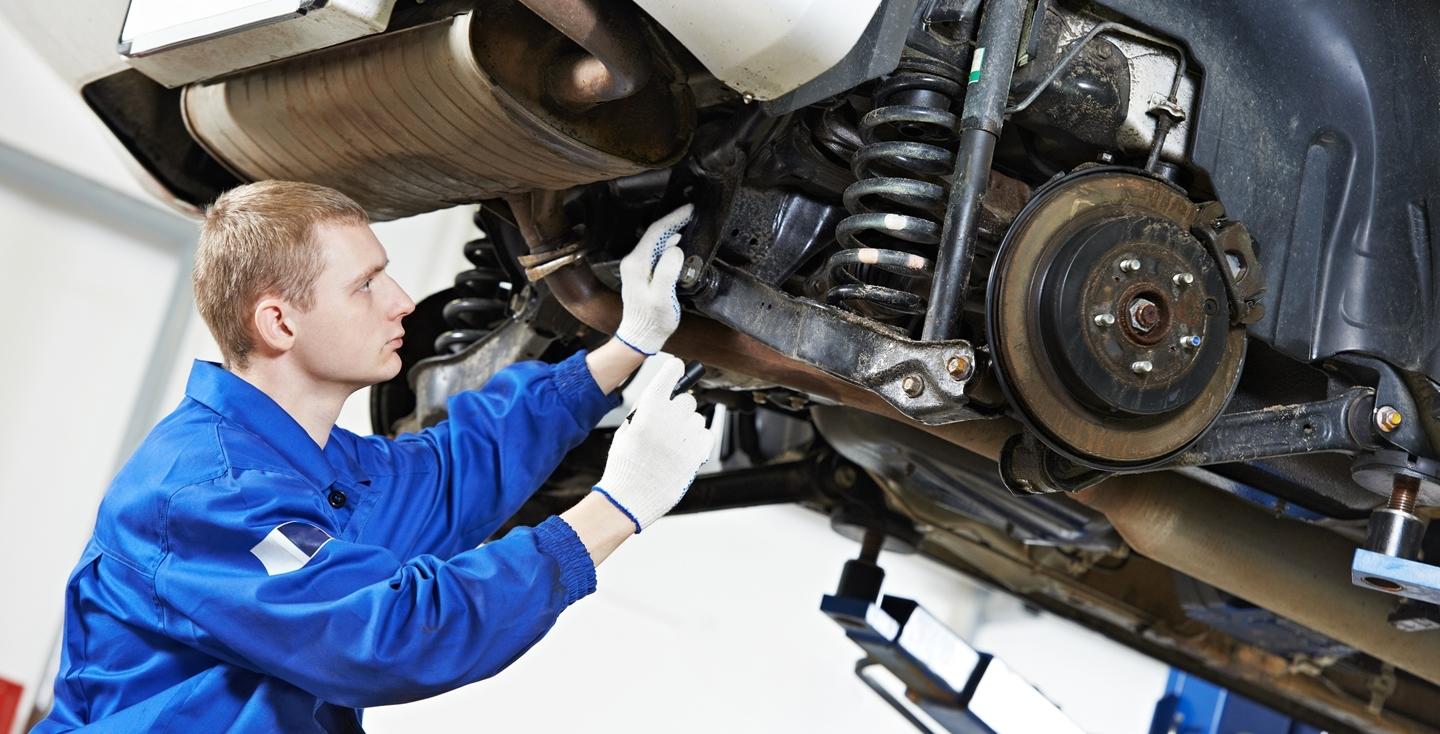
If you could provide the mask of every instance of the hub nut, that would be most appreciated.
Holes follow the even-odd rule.
[[[924,383],[922,379],[914,375],[909,375],[903,378],[901,385],[902,389],[907,396],[914,398],[922,394],[924,389]]]
[[[1136,297],[1127,308],[1130,326],[1141,334],[1148,333],[1159,325],[1161,316],[1159,306],[1148,298]]]

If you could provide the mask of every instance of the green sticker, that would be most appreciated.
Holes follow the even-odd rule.
[[[986,50],[983,46],[976,49],[973,59],[971,68],[967,82],[972,84],[976,82],[980,79],[982,66]]]

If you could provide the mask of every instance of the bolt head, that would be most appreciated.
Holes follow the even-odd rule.
[[[1120,261],[1119,268],[1122,272],[1131,273],[1140,271],[1142,265],[1139,259],[1131,258],[1125,258]]]
[[[1203,341],[1201,336],[1196,335],[1185,335],[1180,337],[1180,347],[1187,349],[1193,349],[1199,347]]]
[[[973,365],[972,361],[964,355],[951,355],[946,362],[946,368],[951,377],[956,380],[964,380],[969,378],[972,371]]]
[[[1402,425],[1404,419],[1403,414],[1392,406],[1386,405],[1377,409],[1375,413],[1375,420],[1377,428],[1384,433],[1392,432],[1397,429]]]
[[[1175,274],[1172,278],[1172,282],[1176,285],[1181,287],[1189,285],[1194,282],[1194,278],[1193,274],[1186,272]]]
[[[1113,325],[1115,322],[1115,318],[1113,314],[1107,313],[1101,313],[1096,315],[1092,318],[1096,326],[1103,328]]]
[[[677,284],[683,288],[687,288],[692,287],[698,283],[704,268],[703,259],[697,255],[691,255],[685,259],[681,271],[677,280]]]
[[[1132,372],[1138,375],[1144,375],[1150,373],[1153,369],[1153,364],[1148,360],[1140,360],[1132,363],[1131,368]]]
[[[901,387],[904,393],[910,397],[917,397],[924,392],[924,383],[922,379],[914,375],[908,375],[902,379]]]

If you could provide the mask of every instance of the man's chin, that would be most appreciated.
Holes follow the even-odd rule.
[[[356,390],[374,386],[389,381],[400,373],[403,365],[397,354],[390,358],[361,377],[357,374],[357,378],[353,383]]]
[[[385,365],[379,370],[380,378],[374,381],[375,384],[386,382],[397,376],[401,371],[403,363],[398,353],[392,353],[391,357],[387,360]]]

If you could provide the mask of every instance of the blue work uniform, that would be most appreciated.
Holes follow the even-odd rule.
[[[488,677],[510,664],[549,630],[562,609],[595,589],[594,564],[574,531],[558,516],[479,545],[509,518],[619,399],[600,392],[580,353],[556,365],[528,362],[506,367],[483,388],[451,397],[447,422],[394,440],[333,429],[324,450],[266,394],[214,363],[196,361],[181,405],[155,427],[106,491],[92,536],[67,584],[63,650],[52,712],[34,732],[84,731],[125,732],[276,732],[360,731],[360,708],[418,700]]]

